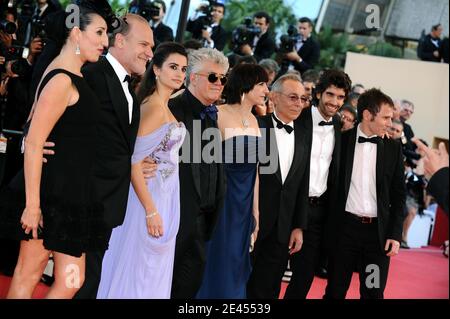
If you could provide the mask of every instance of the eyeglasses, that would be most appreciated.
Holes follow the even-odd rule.
[[[198,75],[207,77],[208,81],[213,84],[216,83],[220,78],[220,81],[221,85],[225,85],[227,82],[227,77],[224,75],[213,73],[206,74],[196,73]]]
[[[355,119],[352,118],[345,115],[341,115],[341,120],[344,121],[345,121],[353,123],[355,122]]]
[[[296,103],[299,101],[306,104],[307,103],[311,101],[311,98],[309,97],[303,96],[299,96],[295,94],[285,94],[281,92],[275,92],[279,94],[280,94],[289,98],[289,99],[292,103]]]

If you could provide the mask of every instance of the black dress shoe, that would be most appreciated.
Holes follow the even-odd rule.
[[[320,267],[316,270],[315,275],[318,277],[323,279],[327,279],[328,277],[327,269],[324,267]]]
[[[407,243],[406,241],[401,241],[400,248],[406,249],[410,249],[410,248]]]

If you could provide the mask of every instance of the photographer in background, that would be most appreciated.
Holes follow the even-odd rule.
[[[192,38],[201,40],[204,47],[214,48],[222,52],[226,44],[228,35],[224,28],[220,25],[225,13],[225,7],[223,2],[210,0],[209,3],[202,3],[196,10],[194,16],[189,19],[187,25],[186,30],[192,33]]]
[[[269,29],[271,21],[271,17],[265,12],[259,12],[254,14],[254,19],[253,21],[254,27],[259,28],[259,34],[252,37],[252,43],[246,43],[241,46],[238,53],[244,55],[253,55],[258,62],[263,59],[270,58],[275,51],[276,48],[275,41],[272,35],[269,34]]]
[[[320,46],[318,42],[313,38],[311,34],[313,29],[313,22],[308,18],[304,17],[299,19],[298,24],[298,35],[299,35],[292,51],[284,54],[284,60],[287,60],[289,63],[288,69],[294,69],[298,71],[302,74],[306,71],[313,68],[318,63],[320,55]]]
[[[162,22],[164,17],[166,13],[166,3],[162,0],[146,1],[148,0],[136,0],[130,3],[130,13],[134,13],[140,15],[145,18],[149,22],[153,32],[154,38],[156,38],[156,44],[169,41],[174,41],[173,30],[168,26]]]

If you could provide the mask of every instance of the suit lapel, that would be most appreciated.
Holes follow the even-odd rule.
[[[356,126],[349,134],[346,147],[345,160],[345,198],[347,198],[351,181],[352,172],[353,168],[354,157],[356,138],[356,131],[357,133]]]
[[[382,194],[381,190],[382,181],[384,173],[384,140],[380,137],[380,141],[377,145],[376,166],[376,188],[377,194]]]
[[[120,125],[123,132],[126,137],[129,147],[130,145],[130,129],[128,107],[128,102],[123,91],[120,81],[117,76],[114,70],[107,60],[108,59],[103,59],[104,66],[106,70],[105,75],[107,85],[111,98],[112,105],[115,112],[119,120]],[[133,105],[133,114],[135,108]],[[133,98],[134,102],[136,100]]]
[[[183,121],[185,125],[186,129],[190,135],[190,140],[191,146],[190,144],[191,160],[191,170],[193,178],[195,188],[199,196],[201,197],[200,176],[200,163],[194,162],[194,143],[201,143],[201,136],[199,140],[195,140],[194,135],[194,128],[193,124],[194,118],[193,119],[192,109],[186,109],[191,103],[188,101],[186,93],[183,93],[181,101],[181,106],[183,110],[184,114],[184,120]],[[201,151],[200,152],[201,157]]]
[[[275,159],[276,157],[277,163],[277,169],[275,174],[280,184],[282,184],[281,171],[279,157],[278,144],[276,138],[275,127],[274,129],[272,117],[271,115],[268,115],[262,118],[265,122],[265,126],[267,129],[265,133],[266,134],[267,134],[266,140],[267,142],[267,146],[269,146],[269,159]],[[276,152],[274,153],[276,154],[271,154],[272,151]]]
[[[286,178],[285,183],[291,178],[295,176],[294,174],[298,168],[305,149],[303,145],[303,142],[302,137],[303,133],[301,130],[301,126],[299,122],[294,121],[294,132],[295,136],[294,151],[294,155],[290,169]]]

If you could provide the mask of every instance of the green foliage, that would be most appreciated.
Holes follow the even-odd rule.
[[[324,26],[321,31],[317,36],[321,48],[321,52],[319,62],[317,66],[318,69],[331,68],[344,68],[345,62],[346,52],[358,52],[362,51],[359,49],[349,41],[349,36],[345,33],[334,33],[330,26]]]
[[[388,57],[395,58],[402,58],[403,56],[401,48],[395,46],[389,43],[381,41],[378,41],[368,47],[368,54],[378,56]]]
[[[117,12],[124,8],[128,8],[128,6],[131,1],[132,0],[126,0],[124,5],[120,3],[124,1],[116,0],[110,0],[107,2],[109,2],[114,12],[118,13]],[[72,3],[72,0],[59,0],[59,1],[62,5],[65,8],[68,4]]]
[[[273,31],[275,27],[281,27],[282,32],[286,32],[288,24],[296,24],[296,18],[289,7],[285,6],[282,0],[253,0],[249,1],[235,0],[230,0],[227,4],[225,17],[222,24],[225,29],[231,31],[235,29],[238,25],[242,24],[245,17],[253,17],[254,13],[261,11],[267,12],[272,17],[272,22],[269,28]]]

